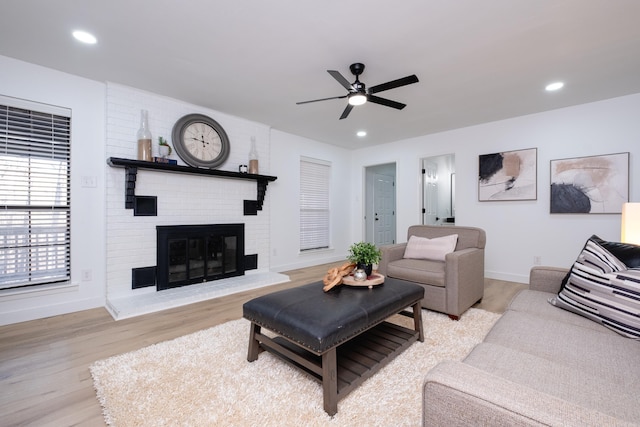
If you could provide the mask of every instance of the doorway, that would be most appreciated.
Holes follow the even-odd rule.
[[[448,154],[446,155],[436,156],[422,159],[422,193],[423,197],[422,216],[422,223],[428,225],[440,225],[444,224],[455,225],[455,154]]]
[[[371,166],[365,168],[365,181],[366,185],[365,194],[365,241],[373,243],[378,247],[384,245],[396,243],[396,192],[395,188],[396,174],[396,164],[392,163],[379,165]]]

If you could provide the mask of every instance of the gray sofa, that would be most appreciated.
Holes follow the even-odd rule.
[[[484,254],[486,242],[486,235],[484,230],[475,227],[415,225],[408,228],[407,241],[413,236],[430,239],[457,234],[457,243],[453,252],[446,254],[444,261],[428,259],[412,259],[404,258],[407,243],[381,246],[382,257],[377,270],[385,276],[422,285],[425,291],[422,307],[431,310],[448,314],[451,318],[457,320],[461,314],[482,298],[484,293]]]
[[[553,267],[534,267],[530,274],[530,288],[517,294],[506,311],[479,345],[461,362],[448,361],[439,364],[427,373],[423,386],[423,426],[465,426],[476,425],[509,426],[523,425],[530,426],[548,425],[561,426],[615,426],[640,425],[640,342],[620,335],[589,319],[551,305],[547,300],[558,293],[562,280],[569,270]]]

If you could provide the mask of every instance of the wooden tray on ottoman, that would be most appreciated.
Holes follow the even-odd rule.
[[[355,286],[372,288],[373,286],[378,285],[384,283],[385,276],[381,274],[377,273],[372,273],[372,275],[368,276],[367,280],[361,281],[356,281],[353,275],[351,274],[347,276],[343,277],[343,284],[350,286]]]

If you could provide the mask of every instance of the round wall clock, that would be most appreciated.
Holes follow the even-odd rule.
[[[178,120],[173,127],[172,138],[175,150],[182,160],[190,166],[208,168],[214,168],[218,167],[224,163],[228,157],[230,150],[230,146],[228,136],[222,127],[214,120],[202,114],[189,114]]]

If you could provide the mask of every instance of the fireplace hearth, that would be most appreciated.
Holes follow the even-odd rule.
[[[157,249],[156,286],[158,291],[162,290],[231,277],[244,275],[245,271],[256,266],[247,265],[244,253],[244,224],[210,224],[202,225],[157,226]],[[255,256],[248,256],[251,263],[256,262]]]

